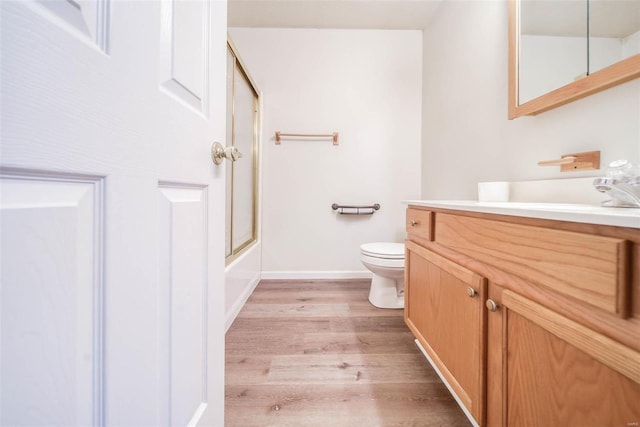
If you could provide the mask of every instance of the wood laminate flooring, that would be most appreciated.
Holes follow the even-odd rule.
[[[402,310],[377,309],[368,302],[369,280],[351,281],[264,281],[259,284],[226,334],[226,380],[225,427],[277,426],[328,427],[356,426],[360,427],[415,426],[466,426],[470,424],[444,385],[416,346],[412,335],[404,323]]]

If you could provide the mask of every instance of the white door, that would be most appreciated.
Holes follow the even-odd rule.
[[[214,166],[208,154],[213,140],[223,141],[225,130],[226,1],[27,0],[18,2],[1,0],[2,108],[0,173],[1,237],[0,340],[0,425],[97,426],[223,425],[224,379],[224,165]]]

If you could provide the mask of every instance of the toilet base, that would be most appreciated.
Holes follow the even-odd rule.
[[[370,303],[376,307],[390,309],[400,309],[404,308],[404,300],[403,279],[391,279],[374,274],[370,287],[369,298]],[[398,283],[398,280],[402,282]]]

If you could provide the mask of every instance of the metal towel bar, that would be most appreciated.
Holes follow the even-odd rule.
[[[306,138],[331,138],[333,142],[333,145],[338,145],[339,132],[335,132],[328,134],[314,134],[292,133],[284,133],[276,130],[275,135],[275,141],[278,146],[280,144],[283,137]]]
[[[351,205],[338,205],[337,203],[333,203],[331,206],[332,209],[343,215],[372,215],[375,211],[379,210],[381,206],[377,203],[372,205],[357,206]]]

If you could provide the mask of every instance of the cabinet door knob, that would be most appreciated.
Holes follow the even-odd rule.
[[[487,299],[486,304],[487,309],[492,312],[493,312],[497,311],[498,305],[497,303],[490,299]]]
[[[410,224],[411,224],[412,227],[416,227],[414,226],[418,225],[418,222],[415,220],[411,220]]]
[[[472,298],[476,296],[477,294],[476,290],[469,286],[467,289],[468,296]]]

